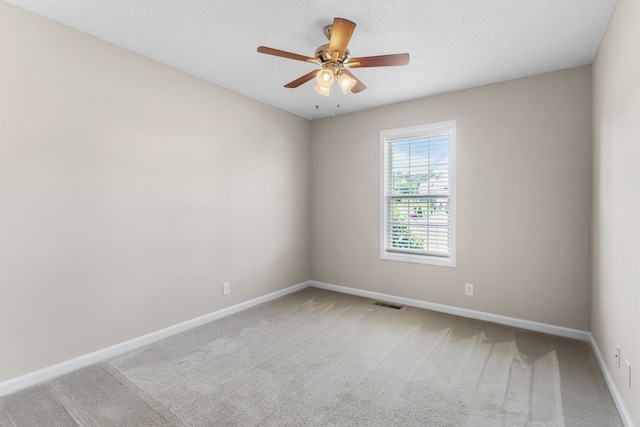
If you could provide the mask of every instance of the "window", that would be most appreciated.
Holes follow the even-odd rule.
[[[455,255],[456,230],[455,223],[455,166],[456,120],[383,131],[380,132],[381,148],[381,259],[439,265],[452,267],[456,266]]]

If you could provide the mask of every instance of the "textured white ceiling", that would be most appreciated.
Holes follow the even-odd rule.
[[[616,0],[329,0],[309,2],[285,0],[6,0],[7,2],[252,98],[309,119],[325,117],[422,97],[592,63]],[[315,65],[256,53],[256,48],[261,45],[313,57],[315,48],[327,42],[322,30],[336,16],[354,21],[357,25],[349,46],[352,56],[367,56],[407,52],[411,54],[411,63],[405,67],[354,69],[353,73],[369,88],[361,93],[343,95],[336,85],[330,97],[322,97],[313,90],[313,80],[296,89],[285,89],[283,85],[312,70]]]

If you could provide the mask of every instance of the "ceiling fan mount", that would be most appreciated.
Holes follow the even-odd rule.
[[[325,35],[329,41],[331,38],[331,33],[333,26],[333,24],[328,24],[330,25],[326,25],[323,30]]]
[[[322,45],[316,49],[314,56],[324,62],[330,60],[331,56],[329,53],[330,42]],[[333,23],[325,26],[323,30],[324,34],[329,41],[331,41],[331,35],[333,27]],[[345,63],[350,56],[350,52],[348,48],[345,48],[345,52],[344,54],[345,58],[343,58],[341,62]]]
[[[324,33],[330,43],[322,45],[316,49],[314,57],[310,57],[263,46],[258,47],[257,52],[317,64],[322,69],[312,71],[297,79],[285,85],[286,88],[295,88],[311,80],[315,77],[317,82],[315,90],[322,95],[328,96],[335,77],[345,95],[349,91],[356,93],[366,89],[365,85],[350,72],[348,68],[357,68],[408,65],[409,59],[408,53],[352,58],[347,46],[356,26],[354,22],[341,18],[334,18],[333,24],[324,27]]]

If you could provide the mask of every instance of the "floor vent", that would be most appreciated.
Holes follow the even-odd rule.
[[[374,302],[374,305],[390,308],[394,309],[399,310],[403,308],[403,306],[385,302],[381,302],[378,301]]]

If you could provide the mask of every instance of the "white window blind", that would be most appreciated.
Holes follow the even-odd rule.
[[[455,266],[455,216],[454,169],[455,120],[427,125],[381,132],[383,178],[381,248],[381,257],[387,259]]]

